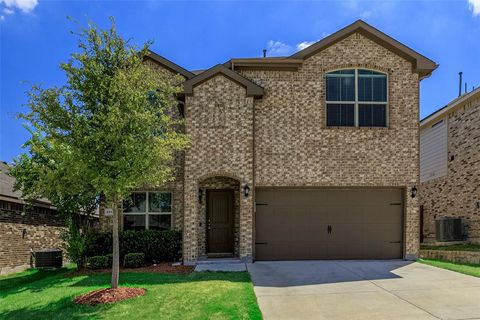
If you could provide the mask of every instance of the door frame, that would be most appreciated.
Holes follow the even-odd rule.
[[[205,211],[206,219],[205,231],[206,235],[205,242],[206,255],[209,257],[233,257],[235,250],[235,222],[236,224],[235,217],[235,189],[206,189],[206,213]],[[231,239],[231,247],[230,252],[220,253],[210,253],[210,248],[209,239],[210,231],[209,224],[210,194],[216,192],[226,192],[231,193],[231,199],[232,217],[230,225]]]

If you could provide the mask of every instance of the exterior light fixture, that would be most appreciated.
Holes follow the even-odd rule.
[[[414,198],[416,197],[417,193],[418,190],[417,190],[416,186],[413,186],[411,190],[411,197]]]
[[[244,187],[243,186],[244,196],[247,197],[248,197],[250,193],[250,188],[247,183],[246,183]]]
[[[200,204],[202,201],[203,194],[203,190],[201,189],[199,189],[198,192],[198,200]]]

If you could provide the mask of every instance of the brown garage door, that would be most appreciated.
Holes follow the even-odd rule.
[[[403,211],[402,190],[308,190],[276,189],[256,189],[256,251],[255,255],[257,260],[334,259],[387,259],[402,258],[403,246]]]

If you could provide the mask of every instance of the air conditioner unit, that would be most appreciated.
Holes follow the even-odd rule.
[[[463,222],[461,218],[443,218],[435,221],[436,233],[436,240],[440,242],[451,241],[460,241],[464,240],[464,233]]]

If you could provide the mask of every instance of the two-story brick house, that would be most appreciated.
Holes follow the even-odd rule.
[[[236,257],[246,260],[416,258],[419,245],[419,205],[415,192],[419,182],[419,151],[418,128],[419,104],[419,81],[429,76],[436,67],[435,63],[362,21],[358,21],[289,57],[235,59],[195,74],[152,52],[148,61],[160,69],[184,76],[184,96],[180,98],[180,112],[185,118],[185,129],[193,142],[179,162],[175,181],[160,191],[148,191],[133,193],[133,204],[124,210],[123,228],[175,228],[184,231],[183,257],[187,264],[204,257]]]

